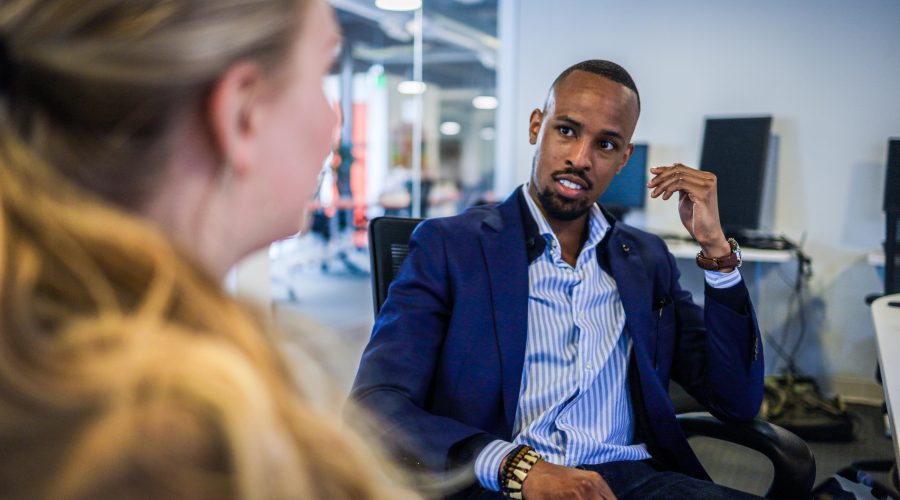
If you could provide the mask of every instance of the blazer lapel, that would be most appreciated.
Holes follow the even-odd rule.
[[[645,354],[652,364],[655,357],[656,342],[652,319],[653,286],[647,271],[651,263],[645,261],[640,254],[639,247],[628,236],[614,227],[609,243],[608,252],[612,274],[618,289],[626,316],[626,328],[631,335],[638,354]]]
[[[501,362],[503,406],[508,436],[512,432],[518,401],[526,346],[528,303],[528,263],[525,242],[525,235],[517,199],[519,188],[510,197],[484,218],[481,238],[482,248],[489,275],[491,304],[489,309],[493,312],[494,326]]]

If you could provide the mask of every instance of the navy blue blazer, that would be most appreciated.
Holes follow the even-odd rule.
[[[528,312],[528,263],[542,253],[544,243],[518,189],[500,205],[473,208],[457,216],[423,221],[412,234],[409,255],[390,288],[361,361],[351,397],[379,417],[384,441],[414,456],[431,468],[441,469],[473,459],[486,444],[497,437],[511,442],[525,355]],[[628,380],[636,417],[636,441],[646,443],[652,455],[669,468],[702,478],[708,478],[679,428],[667,387],[672,377],[715,416],[723,420],[750,420],[757,414],[763,395],[763,357],[757,323],[744,282],[724,291],[706,287],[705,311],[693,303],[691,295],[680,287],[676,263],[661,238],[614,221],[609,215],[612,226],[597,251],[601,266],[615,279],[626,315],[625,328],[634,340]]]

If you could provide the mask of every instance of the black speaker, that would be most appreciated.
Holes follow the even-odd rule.
[[[889,142],[887,165],[886,181],[884,195],[884,208],[885,212],[900,212],[900,138],[891,138]]]

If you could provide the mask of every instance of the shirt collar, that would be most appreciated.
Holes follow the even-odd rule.
[[[588,220],[588,237],[582,249],[583,250],[590,249],[600,243],[610,228],[610,224],[597,203],[591,205]],[[529,191],[530,182],[526,182],[521,188],[526,205],[533,219],[537,224],[539,233],[549,243],[555,243],[556,247],[559,247],[558,239],[535,201],[532,197]]]

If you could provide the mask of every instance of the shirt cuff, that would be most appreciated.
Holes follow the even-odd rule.
[[[516,448],[516,445],[502,440],[494,440],[485,447],[479,454],[474,464],[475,475],[482,487],[488,490],[495,491],[500,491],[500,486],[498,481],[499,469],[503,460],[510,452]]]
[[[707,270],[704,271],[706,283],[713,288],[720,289],[730,288],[741,282],[742,278],[738,269],[734,268],[731,272],[725,273]]]

